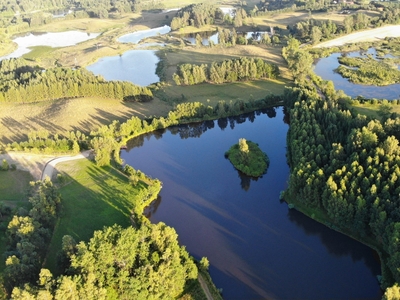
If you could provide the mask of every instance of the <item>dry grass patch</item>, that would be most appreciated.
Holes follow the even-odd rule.
[[[80,130],[81,132],[88,133],[92,130],[96,129],[99,125],[109,124],[114,120],[119,120],[122,122],[133,116],[143,117],[166,115],[170,108],[165,102],[161,102],[156,99],[152,101],[144,103],[136,103],[124,102],[110,99],[90,98],[75,98],[77,99],[59,100],[25,104],[0,104],[0,142],[3,143],[25,140],[29,131],[45,129],[54,134],[56,133],[61,134],[73,130]]]

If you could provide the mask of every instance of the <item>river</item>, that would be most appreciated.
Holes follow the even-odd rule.
[[[279,201],[279,193],[286,188],[289,172],[285,156],[288,125],[283,122],[284,115],[281,108],[267,110],[260,114],[250,114],[239,117],[176,127],[163,131],[159,131],[131,140],[128,144],[128,150],[123,150],[121,156],[129,165],[163,181],[163,188],[158,199],[145,212],[153,223],[162,221],[175,228],[179,236],[179,240],[195,258],[207,257],[210,262],[210,273],[217,287],[222,288],[224,299],[380,299],[381,293],[376,276],[381,273],[377,256],[371,249],[318,223],[294,210],[289,210],[286,203]],[[260,148],[268,154],[271,162],[267,173],[257,180],[239,174],[224,156],[229,147],[238,142],[239,137],[259,143]]]

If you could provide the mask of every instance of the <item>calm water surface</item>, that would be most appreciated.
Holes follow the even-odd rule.
[[[119,56],[105,57],[101,58],[95,63],[86,67],[90,71],[97,75],[102,75],[107,80],[129,81],[140,86],[147,86],[152,83],[159,82],[159,78],[155,73],[157,64],[159,59],[155,54],[155,50],[130,50]]]
[[[378,260],[371,249],[312,220],[293,210],[289,210],[286,204],[279,201],[279,192],[285,188],[289,173],[285,158],[287,125],[283,121],[284,116],[281,108],[266,110],[267,114],[251,114],[240,117],[177,127],[161,132],[157,132],[131,140],[128,146],[130,150],[121,152],[122,158],[130,165],[162,180],[163,186],[160,196],[145,212],[153,223],[163,222],[175,228],[179,235],[179,240],[196,259],[206,255],[210,262],[210,273],[218,288],[223,288],[224,299],[380,299],[381,293],[375,276],[381,273]],[[239,174],[223,155],[240,137],[257,143],[268,155],[271,162],[267,174],[257,180]]]
[[[165,34],[171,31],[171,27],[166,25],[162,27],[153,28],[148,30],[143,30],[127,34],[122,36],[118,38],[118,41],[122,43],[132,43],[136,44],[140,42],[141,40],[146,38],[155,36],[159,34]]]
[[[26,35],[18,37],[12,40],[18,45],[18,48],[12,53],[6,56],[0,57],[0,60],[20,57],[27,53],[31,51],[30,47],[40,46],[61,47],[71,46],[87,40],[96,38],[100,33],[89,33],[78,31],[67,31],[65,32],[53,32],[34,34],[35,33],[30,33]]]
[[[351,83],[348,79],[344,78],[339,74],[333,71],[339,66],[338,58],[343,54],[339,53],[333,53],[328,57],[319,59],[314,67],[314,72],[325,80],[329,80],[333,81],[336,90],[343,90],[347,95],[352,97],[356,97],[360,95],[368,98],[372,98],[392,100],[400,98],[400,84],[394,84],[386,86],[374,86],[357,84]],[[375,49],[370,48],[366,54],[375,55]],[[352,52],[347,55],[352,56],[360,56],[360,52]]]

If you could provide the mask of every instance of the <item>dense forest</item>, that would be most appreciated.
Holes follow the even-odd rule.
[[[151,90],[145,87],[139,87],[129,82],[115,81],[106,81],[100,76],[96,76],[91,72],[85,69],[75,69],[59,67],[44,70],[38,67],[32,67],[22,58],[12,59],[0,61],[0,102],[15,102],[22,103],[44,101],[80,97],[95,97],[108,98],[129,101],[150,101],[153,97]]]
[[[398,242],[400,234],[400,205],[399,201],[400,185],[400,118],[395,115],[387,115],[382,121],[369,119],[367,116],[354,113],[348,109],[343,100],[347,97],[334,93],[325,87],[323,82],[310,72],[311,63],[308,67],[304,66],[302,76],[296,77],[299,87],[292,90],[285,95],[285,103],[290,115],[290,125],[287,141],[288,150],[287,155],[291,171],[289,185],[284,194],[285,201],[314,210],[313,217],[321,213],[326,214],[324,221],[327,225],[346,232],[362,240],[374,240],[373,244],[380,250],[385,265],[384,286],[400,281],[400,255]],[[297,43],[293,40],[285,50],[289,66],[299,65],[299,59],[307,57],[306,53],[297,47]]]

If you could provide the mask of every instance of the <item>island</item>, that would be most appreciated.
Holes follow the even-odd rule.
[[[266,173],[270,162],[267,154],[262,151],[256,143],[250,141],[246,141],[244,138],[240,138],[238,144],[233,145],[225,154],[225,157],[228,158],[235,168],[249,176],[258,177]]]

